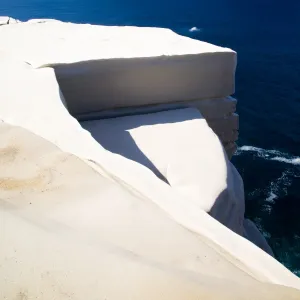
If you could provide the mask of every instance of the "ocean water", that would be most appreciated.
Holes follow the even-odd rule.
[[[181,34],[231,48],[238,52],[238,65],[236,77],[236,96],[239,100],[238,109],[240,116],[240,130],[239,149],[233,161],[244,179],[246,195],[246,215],[257,224],[268,240],[277,258],[295,273],[300,275],[300,0],[279,1],[269,0],[254,0],[250,1],[228,0],[152,1],[115,0],[0,0],[0,15],[7,15],[23,20],[31,18],[54,18],[74,22],[114,25],[129,25],[167,27]]]

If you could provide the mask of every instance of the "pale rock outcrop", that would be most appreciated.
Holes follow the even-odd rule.
[[[39,23],[54,22],[61,22],[55,19],[31,19],[26,22],[27,23]]]
[[[17,19],[15,19],[10,17],[9,20],[8,24],[12,24],[21,23],[21,21]]]
[[[244,201],[243,183],[239,175],[225,155],[219,140],[209,127],[196,108],[185,108],[160,112],[99,120],[82,122],[81,125],[107,150],[137,162],[153,171],[159,178],[166,182],[177,192],[206,212],[210,212],[213,217],[238,234],[243,235]]]
[[[0,60],[1,72],[5,73],[6,72],[10,72],[10,70],[24,71],[25,70],[32,70],[32,66],[24,61],[23,61],[20,59],[16,59],[16,57],[15,57],[8,52],[4,51],[0,49]]]
[[[6,16],[0,16],[0,26],[3,25],[7,25],[9,22],[10,17]]]
[[[162,104],[131,107],[126,107],[115,109],[110,109],[102,110],[92,113],[81,114],[75,116],[81,121],[114,118],[118,117],[152,113],[177,109],[181,109],[190,107],[198,109],[200,113],[206,120],[208,124],[219,137],[229,158],[231,158],[236,148],[235,142],[238,138],[238,127],[239,129],[238,115],[235,113],[237,100],[231,97],[224,97],[226,98],[189,101],[185,101],[173,103]]]
[[[22,21],[6,16],[0,16],[0,27],[1,25],[5,25],[19,23]]]
[[[1,71],[0,108],[0,211],[4,246],[0,247],[0,295],[9,299],[24,297],[49,300],[55,298],[61,300],[67,297],[82,299],[163,299],[299,299],[300,280],[273,258],[233,231],[253,237],[261,247],[265,247],[254,225],[243,220],[243,185],[238,173],[228,160],[218,139],[197,110],[192,107],[163,112],[153,111],[146,116],[119,117],[114,120],[82,121],[82,125],[69,114],[53,69],[49,68],[35,69],[22,61],[10,65],[0,58]],[[109,152],[95,135],[99,134],[111,143],[114,137],[108,132],[101,132],[106,125],[109,131],[130,123],[134,125],[127,132],[138,147],[151,161],[152,165],[146,165],[135,159]],[[230,118],[233,102],[226,101],[222,102]],[[190,156],[186,155],[186,145],[180,143],[180,138],[191,147]],[[157,170],[166,178],[167,183],[155,176]],[[153,148],[149,146],[152,140],[156,143]],[[219,222],[212,218],[206,211],[210,212]],[[147,122],[156,122],[148,127]]]
[[[53,144],[22,128],[0,123],[1,174],[0,189],[1,242],[0,253],[0,299],[41,299],[45,300],[84,299],[96,300],[101,299],[154,299],[161,300],[206,299],[221,300],[242,299],[246,300],[259,299],[299,299],[300,290],[259,281],[238,267],[236,259],[203,236],[192,232],[179,224],[168,214],[148,199],[133,192],[116,179],[112,180],[96,172],[81,159],[62,151]],[[281,270],[277,270],[277,277],[284,277]],[[253,259],[250,251],[248,259]]]
[[[67,101],[70,112],[78,118],[92,114],[102,113],[108,110],[126,108],[133,110],[139,107],[173,104],[189,107],[195,105],[210,124],[226,122],[226,128],[219,126],[211,126],[223,143],[229,157],[233,155],[234,143],[237,138],[238,124],[227,121],[232,117],[221,109],[231,101],[235,104],[235,100],[229,97],[234,91],[234,76],[236,64],[236,53],[229,49],[216,46],[178,35],[170,30],[161,28],[113,27],[65,23],[53,20],[38,20],[29,20],[20,26],[7,26],[0,31],[2,44],[0,48],[29,63],[36,68],[50,66],[54,68],[61,88]],[[208,102],[213,109],[208,109],[209,113],[204,113]],[[222,112],[217,119],[213,116],[216,111]]]

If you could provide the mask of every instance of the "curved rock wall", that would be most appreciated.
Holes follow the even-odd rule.
[[[160,180],[150,165],[145,166],[135,158],[114,153],[97,139],[92,129],[82,124],[87,131],[69,113],[52,68],[34,69],[13,53],[7,53],[1,44],[0,104],[0,207],[2,242],[0,249],[0,295],[9,299],[25,297],[41,299],[90,298],[131,299],[135,297],[145,299],[185,299],[188,294],[190,299],[208,298],[215,299],[299,299],[300,280],[273,258],[233,231],[245,236],[261,247],[270,252],[254,225],[243,218],[243,185],[238,173],[224,154],[219,140],[208,126],[197,110],[198,102],[188,108],[180,107],[163,112],[148,111],[148,118],[156,117],[156,124],[147,128],[144,123],[127,130],[133,140],[167,181]],[[214,101],[226,110],[227,123],[237,124],[234,118],[235,100],[228,98]],[[109,122],[105,137],[120,142],[112,132],[115,126],[111,117],[116,110],[102,110],[108,119],[102,121],[100,129],[104,130],[104,122]],[[209,100],[202,100],[199,110],[214,120],[225,114],[211,108]],[[126,117],[131,123],[138,117],[144,122],[148,119],[142,116]],[[211,127],[216,126],[215,130],[224,127],[217,122],[211,122]],[[150,139],[161,139],[152,148]],[[158,115],[162,118],[162,122],[157,122]],[[159,146],[165,143],[165,149]],[[275,284],[292,287],[286,288]]]

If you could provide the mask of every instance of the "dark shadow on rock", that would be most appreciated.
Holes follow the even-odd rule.
[[[161,124],[174,123],[178,123],[195,119],[199,119],[200,114],[196,113],[190,114],[182,114],[181,110],[172,110],[170,113],[166,112],[165,113],[133,115],[129,117],[124,117],[101,120],[99,126],[90,124],[97,124],[90,121],[81,122],[82,127],[90,132],[94,139],[107,150],[120,155],[126,158],[134,161],[152,170],[156,176],[167,183],[169,182],[154,164],[139,147],[130,133],[130,129],[132,129],[144,126],[151,126]]]
[[[184,114],[181,109],[168,112],[155,114],[133,115],[129,117],[121,117],[102,120],[99,122],[91,121],[81,122],[82,127],[89,131],[96,141],[107,150],[134,161],[150,169],[159,178],[167,183],[168,181],[155,165],[139,147],[130,133],[131,129],[147,126],[162,124],[183,122],[201,118],[197,111]],[[233,165],[229,161],[223,148],[223,158],[226,162],[227,172],[227,183],[226,187],[215,200],[213,205],[208,213],[215,219],[228,228],[258,245],[263,250],[272,255],[272,251],[269,248],[264,238],[255,227],[254,224],[244,221],[245,207],[244,188],[242,180],[239,174]],[[245,231],[244,225],[248,228],[248,232]],[[164,148],[164,145],[159,146]],[[166,143],[168,142],[166,137]]]
[[[214,204],[208,213],[215,219],[231,230],[240,235],[243,235],[243,221],[245,210],[243,182],[235,168],[230,162],[223,147],[223,158],[226,163],[226,187],[218,196],[214,202]]]
[[[105,135],[97,134],[97,132],[91,132],[92,136],[107,150],[116,154],[118,154],[126,158],[136,162],[144,166],[153,171],[156,176],[167,183],[169,183],[165,177],[157,168],[151,161],[140,149],[128,131],[120,129],[121,130],[114,130],[108,134]]]
[[[245,218],[245,195],[243,181],[235,167],[227,158],[225,150],[223,150],[224,159],[226,160],[227,168],[227,188],[221,192],[215,201],[213,206],[209,212],[210,215],[231,230],[245,238],[273,257],[275,256],[272,249],[263,235],[263,234],[253,222]]]

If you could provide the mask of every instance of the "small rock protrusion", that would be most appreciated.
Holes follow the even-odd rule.
[[[9,18],[9,20],[8,24],[14,24],[22,22],[21,21],[17,19],[11,18]]]
[[[20,23],[21,21],[17,19],[11,18],[13,17],[5,16],[0,16],[0,26],[2,25],[6,25]]]
[[[1,25],[5,25],[9,24],[9,21],[10,17],[6,16],[0,16],[0,27]]]

